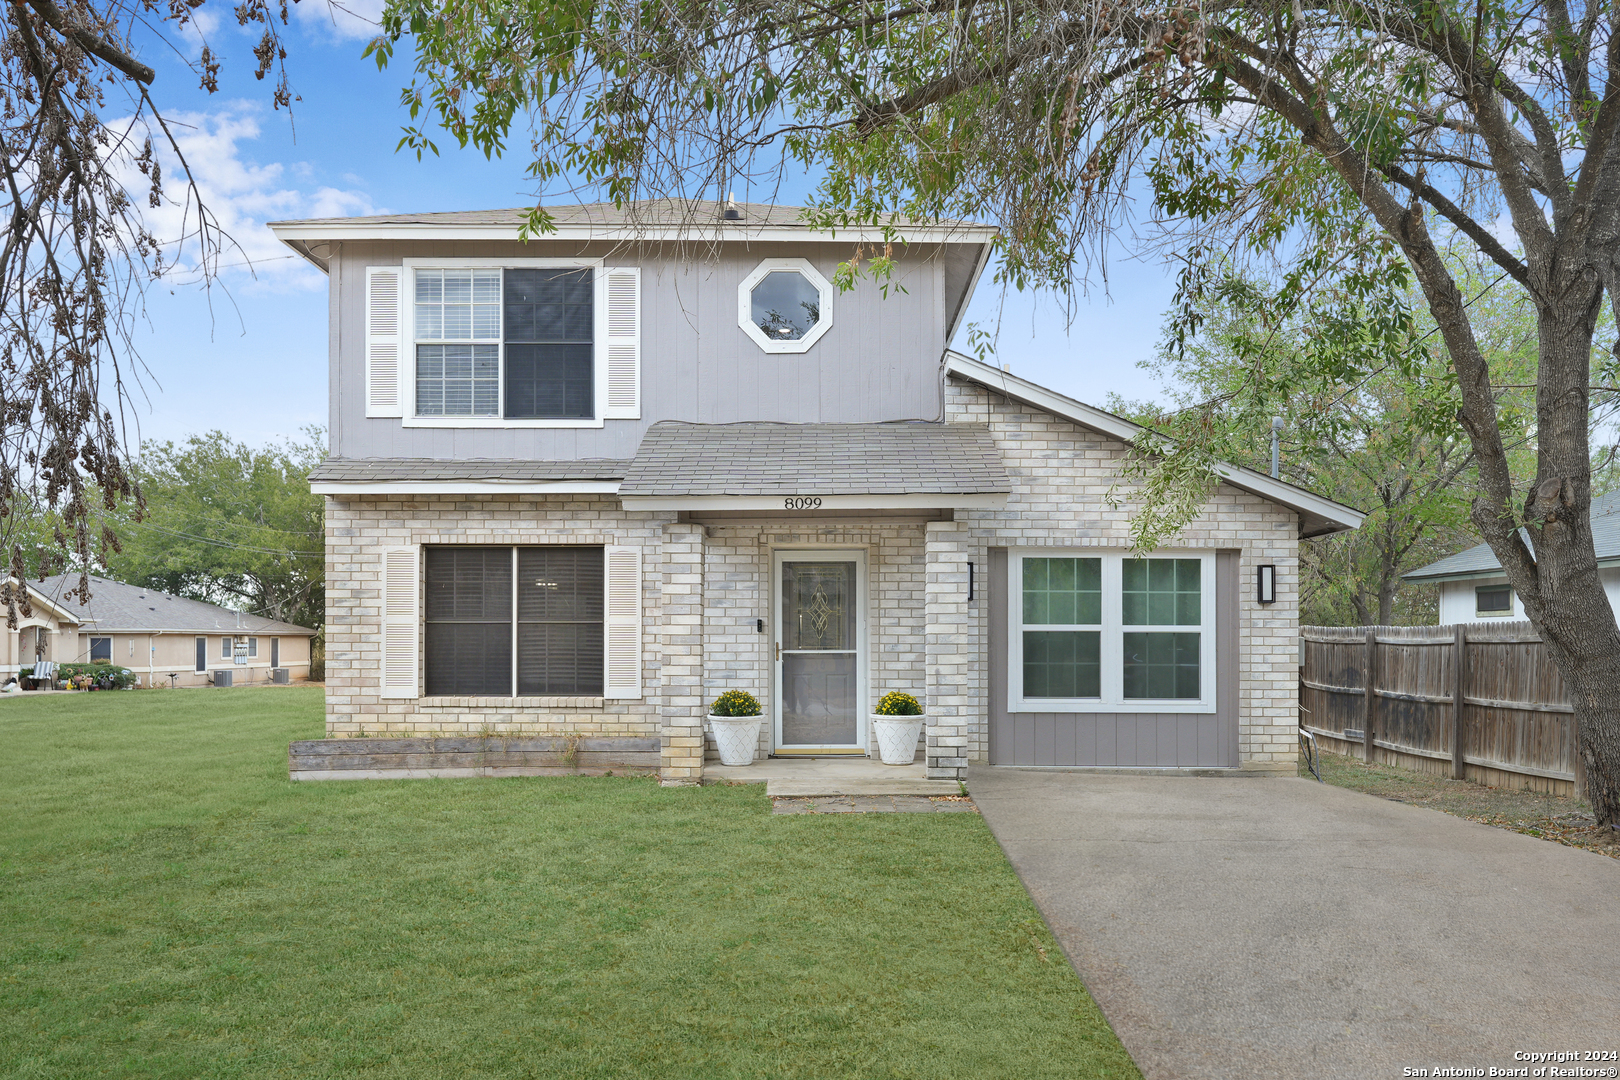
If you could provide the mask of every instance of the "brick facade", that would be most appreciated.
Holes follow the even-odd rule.
[[[947,419],[988,422],[1014,484],[1004,510],[958,510],[951,521],[794,519],[686,524],[670,512],[626,512],[612,496],[527,496],[500,498],[346,496],[327,498],[327,725],[329,737],[513,734],[658,737],[664,783],[693,783],[701,778],[707,703],[725,689],[747,690],[771,706],[772,552],[785,548],[862,548],[868,553],[869,698],[900,689],[921,697],[927,709],[926,758],[929,776],[951,778],[987,757],[987,622],[982,595],[969,600],[969,562],[985,573],[988,547],[1125,547],[1133,503],[1107,504],[1125,448],[1122,443],[974,385],[952,380],[947,387]],[[625,701],[596,698],[456,698],[386,699],[379,696],[382,550],[417,544],[614,544],[643,549],[642,699]],[[1240,551],[1240,765],[1251,769],[1293,769],[1296,744],[1298,564],[1297,519],[1293,510],[1223,485],[1173,546]],[[1263,562],[1278,566],[1277,603],[1261,608],[1253,599],[1254,567]],[[771,748],[768,723],[758,753]]]
[[[951,380],[947,386],[947,420],[988,422],[1014,486],[1005,509],[960,511],[956,516],[972,538],[969,548],[982,567],[985,547],[1127,547],[1130,519],[1139,506],[1124,489],[1117,510],[1107,504],[1127,448],[1121,442],[973,384]],[[1240,551],[1239,576],[1239,766],[1250,769],[1293,771],[1297,754],[1298,519],[1293,510],[1223,484],[1210,496],[1204,511],[1167,547],[1233,549]],[[1254,601],[1255,566],[1268,563],[1277,566],[1277,602],[1262,606]],[[972,645],[982,656],[987,629],[983,604],[972,606]],[[972,731],[969,759],[987,761],[987,725],[981,720]]]

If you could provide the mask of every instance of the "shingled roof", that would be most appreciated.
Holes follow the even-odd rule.
[[[1487,543],[1482,543],[1405,574],[1402,579],[1414,581],[1433,581],[1451,578],[1463,578],[1502,573],[1500,562]],[[1595,553],[1599,563],[1620,562],[1620,490],[1591,500],[1591,523]],[[1524,533],[1524,541],[1529,545],[1529,535]]]
[[[664,199],[625,203],[559,204],[545,207],[558,227],[584,226],[614,228],[635,225],[669,226],[718,223],[739,227],[758,226],[807,228],[803,207],[756,203],[737,203],[739,218],[725,219],[723,203],[712,200],[683,201]],[[288,226],[442,225],[500,226],[516,229],[526,225],[533,208],[526,207],[478,210],[399,213],[363,216],[286,220],[267,223],[271,229]],[[895,214],[876,223],[898,227],[957,227],[981,229],[986,227],[972,222],[921,220]]]
[[[311,483],[378,483],[402,481],[442,482],[464,480],[505,481],[520,483],[589,480],[622,480],[629,462],[618,459],[585,459],[561,461],[496,459],[466,459],[458,460],[410,458],[351,459],[327,458],[309,474]]]
[[[76,619],[82,632],[127,633],[168,632],[203,634],[313,635],[315,630],[223,608],[219,606],[93,575],[89,576],[92,596],[88,606],[76,598],[68,599],[66,594],[78,586],[78,574],[65,574],[28,582],[30,588]]]
[[[848,495],[912,495],[1007,494],[1012,486],[986,424],[905,422],[860,424],[745,423],[713,425],[661,421],[648,430],[619,487],[620,498],[708,496],[777,497],[818,490]]]

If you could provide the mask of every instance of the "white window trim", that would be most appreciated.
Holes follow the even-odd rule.
[[[766,353],[793,354],[807,352],[832,326],[834,286],[808,261],[802,258],[769,258],[763,260],[739,285],[738,297],[739,309],[738,318],[741,329]],[[815,326],[802,338],[792,341],[772,340],[752,321],[752,291],[769,273],[796,270],[818,289],[820,299],[819,318]]]
[[[401,364],[402,427],[515,429],[520,428],[578,429],[604,427],[608,387],[605,347],[608,333],[605,261],[599,258],[558,259],[554,258],[407,258],[402,260],[401,299],[403,336]],[[419,269],[453,269],[479,268],[501,270],[509,268],[591,268],[593,272],[593,419],[558,419],[550,418],[510,419],[503,416],[415,416],[416,329],[415,324],[415,272]],[[503,280],[500,400],[500,411],[504,411],[505,382],[504,331],[504,284]]]
[[[1196,627],[1156,626],[1139,628],[1151,632],[1199,631],[1200,635],[1200,697],[1196,699],[1125,699],[1123,692],[1123,637],[1121,584],[1123,559],[1140,557],[1121,549],[1075,548],[1021,548],[1008,552],[1008,711],[1014,713],[1211,713],[1217,710],[1216,641],[1219,618],[1216,609],[1215,552],[1204,550],[1157,550],[1146,558],[1198,559],[1201,563],[1201,625]],[[1022,566],[1025,558],[1101,558],[1102,566],[1101,679],[1101,697],[1080,699],[1024,698],[1023,690]],[[1066,629],[1032,625],[1028,629]]]

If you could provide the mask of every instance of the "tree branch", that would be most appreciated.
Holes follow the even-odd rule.
[[[151,67],[135,59],[103,38],[79,26],[72,25],[62,11],[50,0],[26,0],[27,6],[31,8],[52,28],[76,44],[86,52],[140,83],[149,84],[155,80],[155,72]],[[24,0],[13,0],[14,5],[21,8]]]
[[[1527,267],[1478,223],[1427,182],[1419,180],[1398,166],[1390,165],[1380,169],[1384,174],[1430,204],[1445,218],[1476,243],[1491,260],[1522,286],[1534,292]]]

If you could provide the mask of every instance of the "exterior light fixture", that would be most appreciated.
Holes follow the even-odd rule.
[[[1270,604],[1276,602],[1276,566],[1271,564],[1257,565],[1256,594],[1257,602],[1261,604]]]

